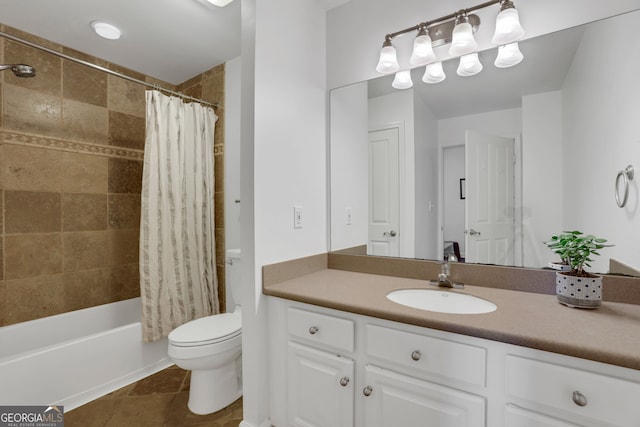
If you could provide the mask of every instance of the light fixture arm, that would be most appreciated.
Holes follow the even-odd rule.
[[[423,22],[411,27],[388,34],[385,36],[385,40],[389,39],[389,40],[401,35],[415,31],[419,31],[421,27],[427,27],[446,21],[457,18],[460,15],[467,15],[474,11],[482,9],[495,4],[501,3],[503,8],[514,7],[512,0],[491,0],[486,2],[443,16],[436,19]],[[505,6],[508,2],[511,6]]]

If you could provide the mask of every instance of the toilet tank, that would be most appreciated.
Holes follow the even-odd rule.
[[[226,292],[226,312],[233,312],[237,303],[239,303],[241,278],[240,276],[241,266],[241,249],[226,249],[226,256],[225,280]]]

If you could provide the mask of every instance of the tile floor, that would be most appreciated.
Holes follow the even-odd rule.
[[[190,412],[187,407],[188,393],[190,376],[188,371],[173,366],[132,384],[124,387],[109,394],[66,413],[64,421],[66,427],[191,427],[199,426],[218,427],[237,427],[242,420],[242,398],[236,401],[228,407],[210,415],[196,415]]]

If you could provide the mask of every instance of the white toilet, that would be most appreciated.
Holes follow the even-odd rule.
[[[240,265],[240,249],[227,250],[226,285],[236,303],[234,312],[208,316],[188,322],[174,329],[168,336],[168,354],[178,367],[191,371],[191,381],[189,393],[188,408],[195,414],[208,414],[226,407],[242,395],[241,348],[241,311],[239,303]]]

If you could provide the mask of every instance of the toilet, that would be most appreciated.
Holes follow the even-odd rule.
[[[242,395],[241,346],[241,309],[239,304],[240,266],[240,249],[227,250],[226,284],[236,305],[233,312],[214,315],[193,320],[174,329],[168,336],[168,355],[178,367],[191,371],[188,407],[194,414],[208,414],[219,410],[229,405]]]

